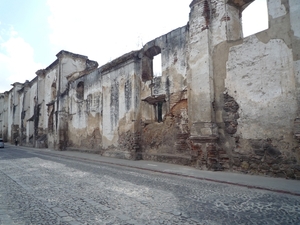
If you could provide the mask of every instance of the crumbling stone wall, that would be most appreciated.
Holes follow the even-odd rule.
[[[169,162],[186,165],[191,165],[190,154],[187,141],[189,134],[189,130],[187,124],[188,117],[187,116],[187,99],[182,99],[173,106],[169,113],[164,116],[163,121],[159,123],[158,122],[142,123],[142,130],[141,142],[142,150],[142,159],[148,159]]]
[[[142,76],[141,85],[141,99],[142,101],[140,110],[141,126],[141,158],[184,164],[190,164],[190,156],[188,148],[187,139],[189,137],[188,118],[187,114],[188,108],[186,86],[186,49],[187,27],[181,27],[167,34],[147,43],[142,50],[144,55],[142,59],[142,70],[143,74],[149,74],[146,76]],[[151,66],[149,69],[149,63],[143,63],[144,57],[148,61],[157,55],[161,57],[162,65],[162,75],[154,78]]]
[[[293,178],[291,179],[299,178],[299,165],[295,156],[295,152],[299,151],[299,146],[294,144],[289,143],[284,140],[261,139],[257,139],[245,140],[236,140],[236,145],[233,151],[233,158],[232,167],[234,170],[241,171],[245,173],[275,176],[286,178]],[[246,151],[241,149],[248,149]]]
[[[101,78],[99,72],[95,71],[87,76],[83,76],[75,80],[70,83],[69,100],[69,111],[68,122],[69,126],[68,131],[68,135],[69,139],[68,148],[80,148],[91,151],[99,152],[102,140],[100,127],[101,121],[102,101]],[[77,89],[80,85],[80,90]]]
[[[221,164],[227,164],[227,169],[249,173],[299,179],[299,144],[293,128],[299,114],[299,105],[297,101],[297,74],[299,70],[295,63],[299,49],[293,48],[291,43],[295,42],[296,37],[288,35],[290,28],[287,24],[291,17],[287,9],[290,4],[286,1],[279,1],[275,4],[281,7],[281,11],[269,1],[268,6],[270,18],[269,29],[235,42],[218,44],[214,51],[214,69],[215,77],[214,82],[216,94],[215,102],[216,116],[220,136],[219,145],[226,155],[220,160]],[[293,6],[299,9],[299,4]]]
[[[12,141],[17,136],[24,137],[35,146],[47,146],[58,150],[73,149],[97,152],[105,156],[133,159],[148,159],[194,166],[202,169],[215,170],[231,170],[249,173],[300,179],[300,106],[299,102],[300,90],[300,26],[300,2],[296,0],[268,0],[269,29],[245,38],[242,35],[241,13],[253,0],[193,0],[190,5],[191,10],[188,24],[146,43],[142,49],[128,53],[98,68],[98,64],[84,56],[62,51],[57,54],[57,59],[48,68],[37,71],[37,78],[23,84],[15,83],[10,91],[0,95],[0,128],[0,134],[6,140]],[[161,57],[162,76],[154,76],[153,57]]]
[[[8,128],[7,130],[8,124],[8,92],[4,92],[6,93],[0,94],[0,121],[1,119],[0,125],[1,125],[0,129],[1,133],[1,138],[2,136],[3,141],[7,142],[8,140]]]
[[[138,67],[136,64],[140,59],[135,51],[121,57],[99,68],[93,72],[78,78],[70,78],[69,94],[69,121],[68,148],[81,149],[88,151],[98,152],[104,155],[132,159],[136,158],[136,152],[139,145],[138,136],[135,125],[134,110],[136,107],[136,92],[135,88],[136,82],[136,78],[135,74],[139,72]]]
[[[102,136],[102,144],[103,154],[106,156],[116,156],[121,158],[136,159],[137,155],[136,153],[139,149],[139,134],[137,125],[138,123],[136,110],[139,103],[139,99],[137,87],[137,78],[136,74],[139,74],[140,64],[141,60],[137,52],[130,52],[113,61],[110,63],[99,68],[102,77],[103,99],[103,114],[102,125],[103,129]]]

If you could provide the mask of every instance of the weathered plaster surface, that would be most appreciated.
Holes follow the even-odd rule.
[[[300,106],[299,102],[300,90],[300,35],[299,18],[300,2],[296,0],[268,0],[269,22],[269,29],[243,39],[240,13],[254,0],[194,0],[190,5],[191,10],[188,24],[148,42],[139,50],[130,52],[98,68],[98,63],[85,56],[65,51],[59,52],[55,61],[45,69],[36,72],[37,77],[24,83],[15,83],[10,91],[0,94],[0,137],[12,142],[19,137],[20,144],[38,147],[47,147],[59,150],[71,149],[89,151],[106,156],[130,159],[148,159],[194,166],[202,169],[217,170],[234,170],[246,173],[260,174],[300,179]],[[154,76],[153,57],[161,57],[161,76]]]
[[[141,130],[139,130],[141,143],[141,154],[143,159],[148,159],[170,161],[184,164],[189,160],[178,157],[189,153],[186,141],[189,135],[189,131],[187,123],[187,83],[186,79],[187,67],[186,55],[187,47],[187,27],[181,27],[146,44],[143,50],[146,55],[154,56],[159,50],[161,54],[156,57],[161,57],[162,65],[162,75],[159,77],[153,77],[149,80],[141,83],[141,99],[142,99],[139,116],[142,122],[141,126]],[[147,65],[142,64],[143,72],[147,72],[151,74]],[[161,122],[158,113],[158,112],[161,106]]]
[[[286,15],[287,12],[285,7],[281,0],[268,0],[269,4],[268,2],[268,7],[269,15],[272,16],[273,19]]]
[[[1,117],[2,123],[1,121],[2,126],[0,127],[2,132],[2,137],[4,141],[8,141],[8,92],[4,92],[6,93],[0,94],[1,108]]]
[[[294,70],[295,76],[297,83],[297,87],[299,90],[300,84],[300,60],[296,61],[294,63]]]
[[[133,90],[131,81],[134,74],[134,62],[125,66],[120,69],[115,70],[103,76],[103,148],[107,148],[114,145],[118,146],[119,133],[123,133],[131,129],[132,123],[133,118],[128,117],[130,109],[132,111],[133,101]],[[129,124],[123,124],[123,126],[119,126],[119,122],[124,116],[127,123]]]
[[[290,14],[291,26],[294,36],[300,38],[300,25],[299,20],[300,22],[300,16],[299,12],[300,8],[300,2],[297,0],[289,0],[290,8]]]
[[[296,96],[299,96],[300,94],[300,60],[296,61],[294,61],[294,72],[295,76],[296,88]],[[297,117],[300,118],[300,105],[298,101],[298,104]],[[300,135],[300,130],[296,133],[299,133]]]
[[[286,135],[286,131],[291,127],[294,119],[297,108],[297,102],[295,94],[295,77],[293,71],[293,59],[292,52],[282,40],[271,40],[266,44],[262,43],[253,35],[246,39],[242,45],[235,46],[230,49],[227,65],[227,77],[225,81],[226,92],[236,100],[240,107],[239,111],[240,115],[238,130],[238,135],[247,139],[254,139],[274,137],[279,138],[283,135]]]

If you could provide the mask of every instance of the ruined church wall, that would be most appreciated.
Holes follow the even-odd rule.
[[[6,93],[0,94],[0,99],[1,107],[0,105],[1,112],[0,110],[1,116],[1,126],[0,128],[1,132],[1,136],[5,142],[8,141],[8,107],[8,92],[4,92]]]
[[[68,77],[73,76],[78,76],[79,72],[84,71],[86,67],[86,58],[88,57],[77,57],[79,58],[73,57],[65,56],[63,52],[62,55],[60,59],[60,66],[59,70],[60,74],[59,73],[60,78],[59,83],[59,90],[61,94],[65,92],[68,87]]]
[[[19,138],[20,118],[20,111],[21,113],[20,104],[20,96],[18,91],[22,88],[22,84],[18,83],[14,83],[13,86],[14,86],[8,93],[8,97],[7,101],[8,105],[7,116],[7,127],[8,125],[7,134],[7,140],[12,143],[14,142],[15,138]]]
[[[39,107],[39,113],[38,118],[39,116],[38,123],[38,138],[39,138],[44,135],[44,137],[47,133],[47,115],[48,117],[46,102],[45,103],[46,92],[45,83],[46,79],[44,74],[40,75],[38,75],[37,82],[37,103]],[[44,147],[46,147],[45,144]]]
[[[41,119],[43,122],[42,127],[45,132],[47,132],[47,144],[49,148],[55,149],[56,145],[56,116],[55,112],[57,109],[56,103],[56,99],[58,84],[58,65],[57,65],[52,68],[48,69],[47,68],[44,79],[44,85],[40,89],[44,88],[44,105],[45,105],[42,109],[41,114],[43,118]],[[53,88],[54,85],[57,88]]]
[[[166,97],[167,101],[167,112],[170,112],[175,105],[182,100],[186,98],[185,94],[187,86],[186,80],[187,60],[186,62],[187,40],[187,26],[179,28],[162,37],[160,41],[162,46],[162,51],[161,55],[162,59],[162,80],[161,89],[165,90]]]
[[[144,54],[148,54],[149,50],[157,47],[161,50],[162,74],[160,77],[154,77],[150,80],[141,82],[141,112],[140,112],[142,124],[141,141],[143,159],[161,160],[182,163],[186,163],[185,159],[179,159],[180,157],[189,155],[189,152],[186,140],[189,135],[189,131],[187,127],[188,118],[187,117],[187,90],[186,75],[187,63],[186,59],[187,43],[187,26],[176,29],[150,42],[145,45],[143,50]],[[162,121],[159,122],[158,113],[161,102]]]
[[[136,90],[136,76],[139,72],[139,60],[136,55],[131,58],[109,70],[102,72],[102,95],[103,99],[102,104],[102,143],[103,155],[122,158],[133,159],[137,156],[135,154],[136,148],[136,122],[137,124],[136,115],[136,99],[138,98]]]
[[[12,121],[15,126],[19,126],[20,122],[20,115],[19,117],[21,109],[20,106],[21,106],[20,101],[20,96],[18,91],[21,89],[21,86],[17,85],[14,89],[13,102],[13,108],[12,106],[13,112],[13,116]]]
[[[130,159],[135,157],[135,135],[136,123],[135,114],[137,96],[136,85],[136,78],[139,71],[139,60],[135,52],[125,55],[99,68],[95,71],[72,80],[69,85],[68,104],[69,111],[68,118],[68,148],[79,149],[84,149],[88,151],[98,152],[106,156],[110,156]]]
[[[187,33],[187,28],[188,27],[184,26],[168,33],[149,42],[143,47],[144,57],[154,48],[159,48],[161,53],[159,53],[157,57],[161,57],[161,76],[157,78],[150,76],[148,80],[143,81],[141,95],[141,99],[144,99],[152,95],[156,96],[163,94],[169,99],[171,99],[170,103],[172,104],[167,107],[170,108],[178,101],[176,97],[172,97],[173,94],[180,92],[186,88],[186,69]]]
[[[28,92],[29,96],[29,116],[32,117],[34,116],[34,110],[35,104],[37,100],[37,83],[36,81],[38,80],[33,81],[30,85],[29,94]]]
[[[17,130],[18,137],[18,141],[20,145],[34,146],[34,122],[36,118],[35,111],[35,106],[37,102],[37,78],[34,78],[31,82],[27,81],[23,84],[21,84],[21,89],[17,91],[19,98],[19,103],[18,105],[19,111],[16,115],[16,117],[18,117],[19,122],[15,120],[14,123],[18,125],[19,126]]]
[[[69,148],[98,152],[105,156],[132,159],[145,159],[191,165],[204,169],[232,170],[255,174],[263,174],[295,178],[300,178],[300,151],[299,147],[300,129],[300,46],[299,20],[300,2],[296,0],[268,0],[269,29],[242,39],[240,11],[251,1],[230,0],[226,1],[210,0],[212,1],[193,1],[188,25],[172,31],[147,43],[141,50],[128,53],[97,69],[98,64],[84,56],[62,51],[57,54],[57,60],[44,70],[37,72],[38,81],[24,84],[16,83],[10,91],[0,96],[0,117],[1,135],[12,142],[22,124],[28,142],[34,131],[33,121],[28,121],[34,114],[38,119],[38,137],[47,134],[48,148],[63,150]],[[154,56],[162,58],[162,76],[153,76],[153,60]],[[35,111],[36,104],[40,105],[40,112]],[[38,96],[38,103],[33,98]]]
[[[42,80],[40,88],[38,89],[42,92],[41,93],[42,98],[41,98],[39,94],[39,103],[43,98],[44,104],[44,106],[41,111],[42,117],[41,121],[43,121],[42,126],[44,130],[45,128],[46,132],[48,128],[49,111],[47,105],[48,104],[53,102],[56,100],[57,90],[57,78],[58,68],[54,68],[50,70],[44,75],[46,76],[40,79]]]
[[[4,117],[5,109],[4,94],[0,94],[0,136],[3,140],[4,138],[4,119],[7,119]]]
[[[28,115],[29,113],[29,120],[26,120],[27,139],[26,142],[31,145],[34,145],[35,138],[34,135],[35,130],[34,126],[35,120],[37,115],[35,115],[35,108],[37,101],[37,78],[35,81],[31,83],[31,86],[29,90],[29,96],[28,102],[29,100],[29,110]]]
[[[297,97],[300,96],[300,22],[299,24],[300,18],[300,5],[299,1],[295,0],[289,0],[289,12],[290,16],[291,32],[291,39],[293,51],[293,60],[294,58],[293,66],[295,77],[296,92],[295,92]],[[294,128],[294,132],[295,136],[299,139],[300,135],[300,128],[299,124],[300,120],[300,106],[298,102],[297,117],[297,119],[295,119]],[[300,157],[299,155],[298,162],[300,161]]]
[[[102,86],[101,77],[99,71],[97,70],[70,83],[69,98],[69,115],[68,119],[69,123],[68,132],[69,139],[68,147],[73,148],[83,148],[98,151],[101,149],[101,133],[102,131],[101,126],[102,94]],[[81,82],[84,85],[83,96],[79,93],[78,86]]]
[[[20,118],[20,125],[19,134],[20,140],[21,142],[23,138],[22,135],[23,137],[24,127],[24,123],[23,119],[25,115],[24,106],[24,96],[25,98],[24,88],[19,91],[20,105],[20,110],[21,108],[19,116]]]
[[[26,87],[23,88],[22,93],[20,96],[20,103],[22,111],[21,114],[20,133],[20,144],[27,144],[29,139],[30,133],[29,134],[27,123],[30,123],[27,121],[30,117],[30,95],[31,90],[28,83],[27,82]]]
[[[219,44],[214,50],[214,78],[216,105],[216,121],[219,127],[220,141],[222,148],[226,150],[227,155],[220,155],[220,160],[226,168],[257,174],[263,174],[294,178],[299,177],[300,153],[299,144],[294,134],[295,121],[299,116],[299,106],[297,93],[299,89],[297,61],[299,54],[299,48],[292,44],[298,42],[299,38],[291,35],[294,14],[289,14],[289,8],[297,7],[299,12],[299,4],[289,5],[292,1],[277,1],[268,1],[269,23],[269,29],[235,42]]]
[[[13,114],[13,99],[12,97],[13,95],[11,90],[8,94],[7,109],[7,116],[8,114],[7,121],[7,138],[9,142],[12,142],[11,138],[11,134],[13,121],[12,122],[13,118],[12,116]]]
[[[73,80],[79,77],[87,75],[88,73],[97,68],[98,64],[96,62],[88,60],[88,57],[86,56],[75,54],[66,51],[62,51],[57,54],[59,63],[57,93],[56,97],[57,101],[55,105],[57,109],[56,122],[55,127],[56,125],[57,138],[56,136],[57,145],[55,149],[64,150],[68,147],[69,143],[69,125],[68,121],[69,111],[69,99],[68,95],[69,91],[69,83]],[[83,90],[83,86],[78,88]]]

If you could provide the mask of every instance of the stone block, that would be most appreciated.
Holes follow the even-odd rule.
[[[241,168],[244,170],[248,170],[249,168],[249,163],[244,161],[241,163]]]

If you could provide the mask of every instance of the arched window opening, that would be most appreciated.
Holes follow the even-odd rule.
[[[248,6],[242,13],[242,21],[243,31],[244,37],[246,37],[264,30],[268,29],[269,25],[267,24],[269,23],[268,19],[268,15],[267,0],[256,0]]]
[[[160,47],[156,46],[153,46],[145,51],[144,56],[142,60],[142,80],[145,81],[151,80],[154,78],[152,77],[161,76],[162,72],[161,51]]]
[[[82,100],[84,97],[84,81],[83,83],[82,81],[78,83],[76,91],[77,98]]]

